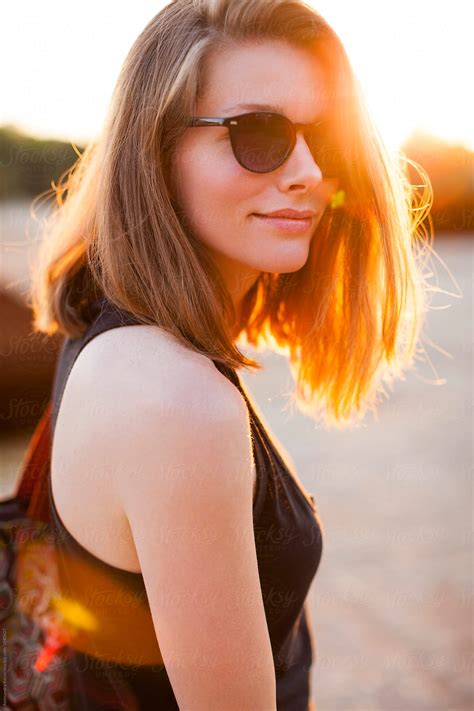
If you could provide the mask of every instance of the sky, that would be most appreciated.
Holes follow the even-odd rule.
[[[452,143],[461,143],[474,150],[474,130],[471,69],[473,57],[469,47],[473,40],[467,0],[392,0],[308,0],[328,21],[342,40],[356,73],[372,114],[389,148],[397,148],[412,131],[419,129]],[[0,124],[15,124],[21,129],[42,137],[53,137],[84,145],[99,133],[106,114],[113,88],[128,50],[145,25],[167,2],[159,0],[136,0],[132,3],[110,3],[86,0],[73,4],[50,0],[41,3],[7,2],[2,5],[1,17],[3,28],[0,59],[3,68]]]

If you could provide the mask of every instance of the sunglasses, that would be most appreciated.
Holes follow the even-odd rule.
[[[284,163],[290,155],[296,143],[296,132],[302,130],[311,153],[325,176],[332,172],[330,164],[327,159],[329,155],[327,141],[324,137],[321,128],[322,121],[311,124],[293,123],[286,116],[271,112],[252,112],[224,118],[192,117],[187,125],[191,127],[224,126],[228,128],[233,152],[236,159],[243,168],[256,173],[265,173],[273,171]]]

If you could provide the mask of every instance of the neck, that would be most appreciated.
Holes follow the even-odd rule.
[[[212,250],[211,249],[212,256],[218,267],[231,298],[234,308],[236,317],[234,323],[229,325],[229,330],[230,336],[234,341],[240,331],[242,308],[243,302],[248,291],[252,288],[262,272],[252,267],[240,263]]]

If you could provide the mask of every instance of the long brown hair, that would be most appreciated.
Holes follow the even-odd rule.
[[[340,428],[374,406],[382,381],[391,380],[412,363],[427,304],[426,287],[420,260],[429,242],[423,222],[433,202],[430,181],[420,165],[421,191],[409,183],[406,156],[388,152],[377,130],[339,37],[313,8],[301,0],[173,0],[150,21],[131,47],[121,70],[102,132],[51,191],[57,206],[46,223],[32,277],[33,328],[51,335],[58,331],[71,339],[80,336],[87,325],[89,304],[102,294],[145,324],[157,324],[189,347],[232,368],[262,368],[261,364],[243,354],[237,345],[249,344],[261,351],[264,347],[286,354],[296,383],[295,400],[300,410]],[[263,273],[245,296],[237,340],[230,338],[228,323],[236,318],[229,293],[202,244],[189,233],[177,207],[173,177],[173,152],[202,89],[202,68],[208,55],[229,43],[279,39],[314,52],[325,67],[331,96],[329,148],[338,159],[340,182],[319,223],[305,266],[292,274]]]

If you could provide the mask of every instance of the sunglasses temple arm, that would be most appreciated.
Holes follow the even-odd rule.
[[[213,126],[222,126],[226,125],[227,118],[215,118],[197,117],[193,117],[189,122],[188,126],[192,127]]]

